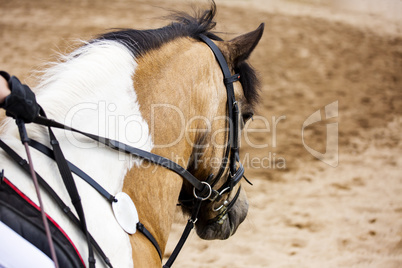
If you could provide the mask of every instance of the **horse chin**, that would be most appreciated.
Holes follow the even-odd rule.
[[[201,239],[208,240],[213,240],[218,239],[223,240],[227,239],[231,236],[236,232],[238,227],[245,219],[247,215],[248,209],[248,202],[246,201],[239,202],[239,199],[232,208],[226,215],[224,219],[220,221],[205,221],[199,220],[196,224],[196,230],[197,234]]]

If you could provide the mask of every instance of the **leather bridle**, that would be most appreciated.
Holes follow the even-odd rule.
[[[200,40],[207,44],[214,54],[217,61],[222,71],[224,77],[223,81],[225,85],[227,93],[227,104],[229,127],[228,140],[224,157],[218,173],[212,181],[213,174],[209,175],[206,181],[200,182],[205,185],[204,189],[208,188],[209,193],[201,198],[196,192],[196,188],[193,189],[193,194],[195,199],[192,210],[192,214],[181,237],[172,254],[163,268],[167,268],[171,267],[187,238],[197,219],[197,215],[201,206],[202,201],[215,202],[219,202],[222,198],[224,194],[227,194],[227,199],[217,208],[212,207],[213,210],[219,214],[216,217],[208,221],[208,223],[213,223],[222,221],[238,199],[240,193],[241,187],[239,187],[233,199],[228,201],[229,196],[234,188],[244,176],[244,168],[239,161],[239,111],[238,104],[235,98],[233,83],[239,80],[239,74],[232,75],[226,60],[220,50],[212,40],[204,35],[199,35]],[[227,169],[227,165],[229,165],[228,177],[222,186],[216,190],[213,188],[221,179]],[[183,201],[188,203],[188,200]]]
[[[238,145],[239,135],[239,108],[235,97],[233,83],[239,80],[239,74],[232,75],[228,65],[222,53],[212,40],[201,34],[198,38],[208,45],[214,54],[224,75],[224,82],[227,93],[227,105],[229,124],[228,140],[221,166],[217,175],[211,174],[205,181],[201,181],[180,165],[166,158],[128,145],[121,142],[80,131],[47,118],[43,110],[33,122],[48,127],[50,140],[53,150],[40,143],[20,134],[22,139],[28,142],[30,146],[54,159],[59,167],[61,175],[72,200],[79,200],[75,203],[80,203],[80,198],[71,174],[72,171],[93,187],[111,203],[117,202],[116,198],[108,192],[94,180],[81,170],[67,161],[62,153],[57,140],[51,128],[59,128],[79,133],[111,148],[132,155],[168,169],[176,173],[193,186],[193,201],[192,212],[181,238],[175,249],[164,267],[171,267],[193,227],[197,219],[201,205],[204,201],[211,202],[218,202],[222,200],[223,195],[227,195],[227,200],[234,188],[244,176],[244,168],[239,161],[239,149]],[[79,222],[72,214],[70,210],[44,180],[37,174],[40,185],[47,191],[60,207],[73,221],[81,226],[87,238],[89,250],[89,259],[90,267],[95,267],[95,261],[91,245],[93,245],[108,266],[112,267],[108,259],[86,229],[83,212]],[[233,206],[238,198],[241,189],[240,186],[232,201],[225,200],[224,204],[211,208],[219,214],[211,221],[220,221]],[[28,171],[27,162],[0,139],[0,147],[25,170]],[[139,221],[136,228],[150,240],[158,252],[162,260],[162,254],[156,240]],[[214,188],[228,168],[228,177],[221,187],[214,189]],[[83,209],[78,206],[78,211]]]
[[[209,38],[202,34],[199,36],[200,40],[207,44],[214,54],[217,61],[222,71],[224,77],[223,81],[225,85],[227,94],[227,105],[229,129],[228,138],[222,163],[216,176],[210,175],[206,181],[211,186],[211,194],[208,198],[208,201],[213,202],[219,202],[224,194],[229,198],[233,189],[240,181],[244,176],[244,168],[239,161],[239,107],[235,97],[233,83],[239,80],[239,74],[232,75],[226,60],[217,45]],[[238,198],[241,189],[240,186],[235,196],[230,202],[227,199],[221,206],[211,208],[221,214],[216,217],[221,217],[229,211]],[[229,166],[228,175],[223,185],[214,191],[214,186],[219,182],[227,169],[228,164]],[[192,200],[179,200],[183,203],[190,203]]]

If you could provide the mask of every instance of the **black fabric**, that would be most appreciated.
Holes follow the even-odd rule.
[[[10,186],[5,181],[0,184],[0,221],[7,225],[13,230],[51,258],[50,250],[45,231],[39,210],[33,206],[26,200],[22,197]],[[58,261],[60,267],[85,267],[75,249],[70,242],[52,221],[48,221],[52,236]],[[7,243],[7,241],[2,241],[2,243]]]
[[[76,216],[72,213],[70,208],[64,203],[56,193],[39,174],[36,173],[37,178],[39,183],[51,197],[56,203],[59,207],[68,217],[76,226],[80,227],[80,222]],[[26,160],[22,158],[13,150],[6,144],[0,139],[0,147],[17,163],[23,168],[26,173],[30,174],[29,166]],[[89,234],[91,244],[93,245],[108,267],[113,267],[110,261],[97,243],[91,235]]]
[[[31,123],[39,113],[39,105],[37,104],[35,95],[27,85],[21,83],[18,78],[14,76],[10,77],[8,73],[1,71],[0,73],[8,82],[9,87],[12,93],[6,97],[3,103],[0,104],[0,108],[4,108],[6,111],[6,115],[15,118],[19,118],[23,120],[27,123]]]

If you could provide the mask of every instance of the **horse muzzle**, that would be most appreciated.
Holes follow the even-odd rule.
[[[199,219],[196,224],[196,231],[198,236],[203,239],[207,240],[211,240],[218,239],[223,240],[227,239],[236,232],[238,227],[245,219],[247,215],[249,205],[246,197],[244,191],[243,192],[239,186],[239,188],[234,197],[229,201],[225,200],[222,205],[218,206],[219,209],[210,209],[208,215],[203,215],[203,217],[199,217]]]

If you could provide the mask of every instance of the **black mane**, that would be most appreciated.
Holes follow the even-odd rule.
[[[162,45],[180,37],[191,37],[197,39],[200,34],[203,34],[212,39],[221,41],[223,40],[210,31],[215,27],[216,22],[213,20],[216,14],[216,6],[214,2],[210,10],[206,10],[202,12],[198,12],[195,16],[180,12],[179,11],[168,17],[173,19],[172,23],[164,27],[157,29],[142,30],[130,29],[122,29],[101,35],[95,40],[111,40],[120,42],[128,48],[133,55],[140,57],[147,52],[151,50],[157,49],[162,46]]]
[[[181,12],[177,12],[172,15],[173,22],[167,26],[157,29],[142,30],[128,29],[121,29],[103,34],[97,37],[93,42],[101,40],[109,40],[116,41],[127,47],[134,56],[139,57],[143,56],[149,51],[156,49],[173,40],[180,37],[190,37],[199,40],[199,35],[202,34],[213,40],[224,41],[212,31],[216,24],[214,20],[216,13],[216,5],[213,0],[209,10],[195,12],[194,16]],[[242,85],[247,102],[252,105],[258,103],[258,94],[259,82],[253,68],[247,62],[242,62],[234,66],[235,72],[240,74],[240,81]]]

